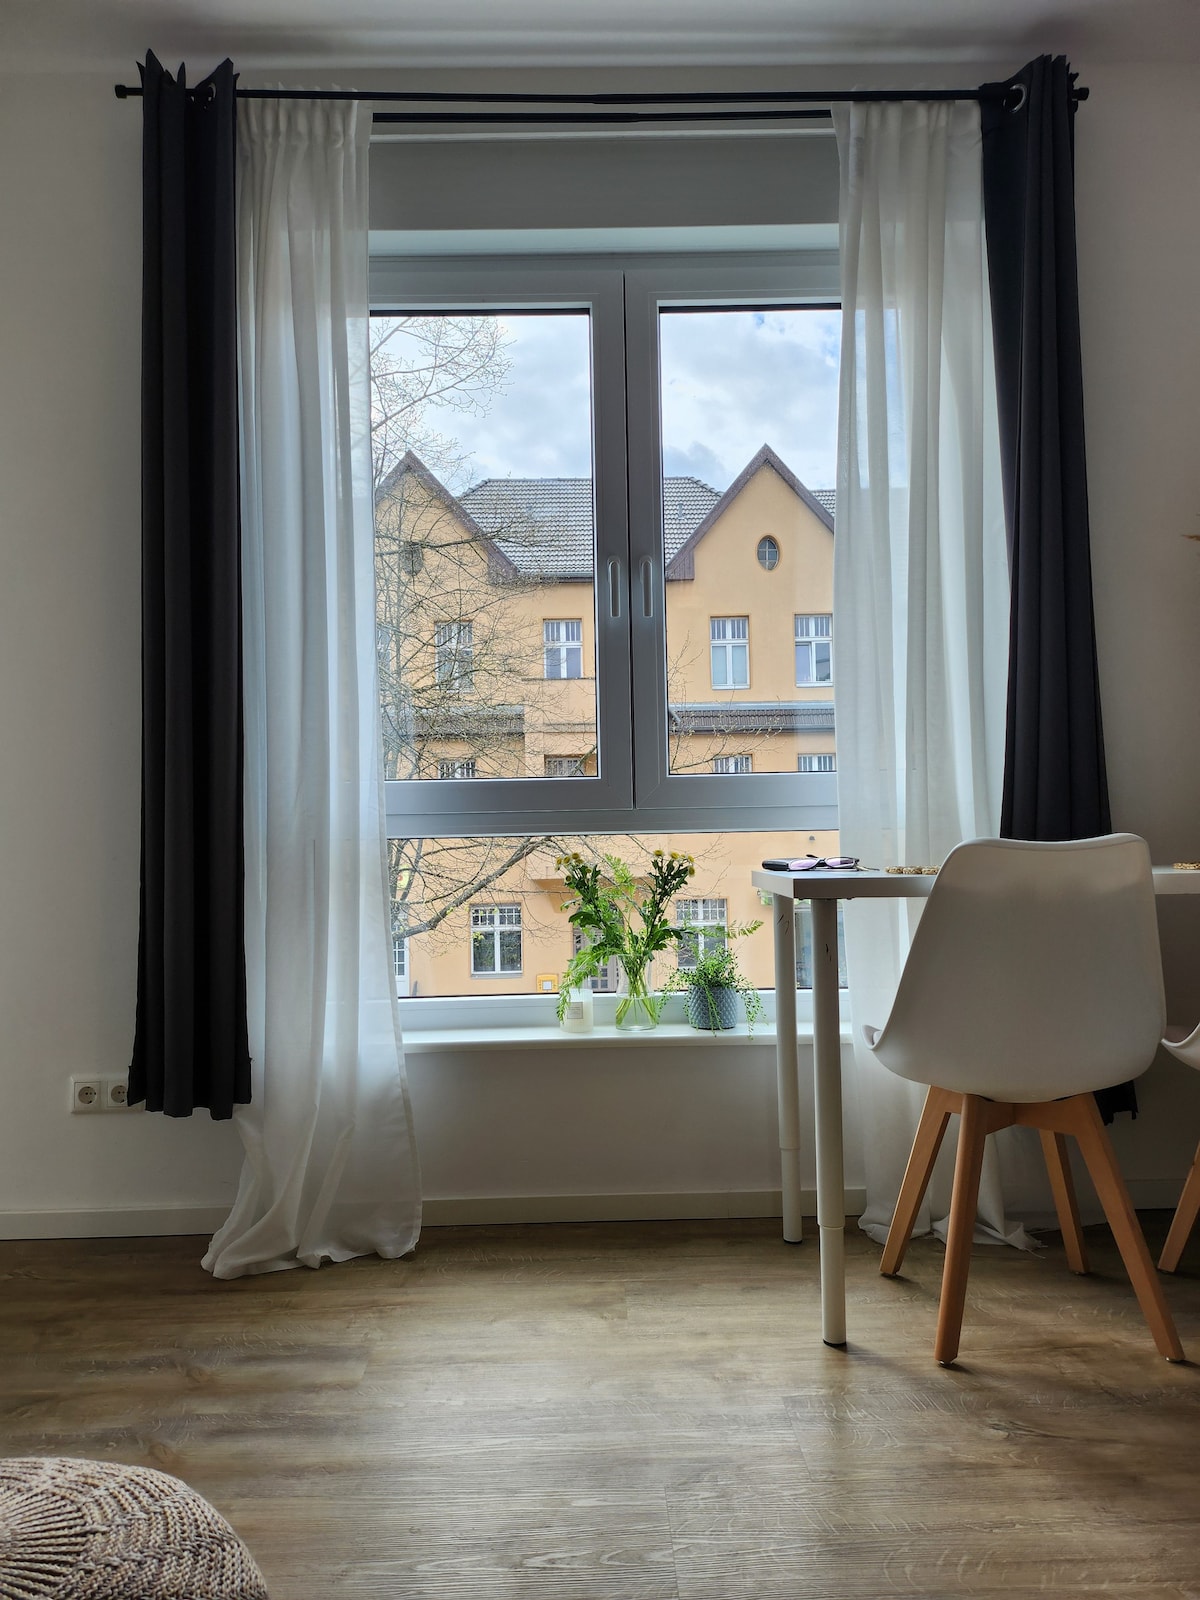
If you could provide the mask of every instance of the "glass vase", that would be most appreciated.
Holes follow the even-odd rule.
[[[631,970],[622,965],[615,1010],[615,1026],[621,1031],[646,1031],[654,1029],[658,1022],[661,999],[650,991],[647,971],[643,968]]]

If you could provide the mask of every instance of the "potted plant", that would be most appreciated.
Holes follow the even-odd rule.
[[[693,965],[679,968],[664,984],[664,991],[683,991],[685,995],[685,1016],[694,1028],[707,1031],[722,1031],[734,1028],[738,1023],[740,1009],[744,1007],[749,1032],[763,1014],[762,997],[741,972],[732,940],[754,933],[761,925],[760,920],[719,930],[705,929],[706,934],[720,933],[722,942],[697,956]],[[684,938],[696,931],[685,927],[681,932]]]
[[[618,995],[615,1018],[618,1029],[647,1029],[656,1026],[662,1000],[650,991],[652,957],[684,934],[668,922],[669,901],[695,872],[693,857],[682,852],[654,850],[650,863],[647,884],[641,883],[626,863],[612,854],[590,864],[577,851],[557,858],[556,866],[565,871],[566,884],[574,895],[569,921],[582,935],[581,947],[572,957],[561,979],[558,1018],[562,1022],[571,990],[584,986],[615,957],[622,974],[622,992]]]

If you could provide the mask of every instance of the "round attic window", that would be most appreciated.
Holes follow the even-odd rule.
[[[760,565],[766,570],[771,571],[778,565],[780,554],[778,543],[772,536],[764,536],[757,544],[757,558]]]

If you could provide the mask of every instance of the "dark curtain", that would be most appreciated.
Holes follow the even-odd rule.
[[[1010,838],[1063,841],[1111,832],[1101,713],[1091,577],[1074,207],[1074,77],[1065,58],[1044,56],[1029,63],[1005,85],[986,85],[982,107],[984,208],[990,276],[1003,481],[1011,577],[1010,658],[1001,835]],[[1132,1084],[1096,1096],[1106,1120],[1119,1110],[1137,1110]]]
[[[129,1098],[173,1116],[189,1116],[198,1106],[223,1119],[250,1097],[243,914],[242,718],[234,223],[235,75],[228,60],[192,92],[149,54],[143,69],[142,549],[143,737],[141,893],[136,1032],[129,1084]]]
[[[1009,691],[1001,830],[1002,836],[1042,841],[1086,837],[1110,832],[1091,583],[1074,206],[1074,82],[1065,58],[1040,57],[983,100],[983,183],[1012,594]]]

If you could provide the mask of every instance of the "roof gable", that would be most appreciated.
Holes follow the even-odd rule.
[[[666,580],[689,580],[694,578],[694,551],[700,542],[755,475],[765,466],[770,467],[829,531],[833,532],[832,506],[807,488],[768,445],[764,444],[729,487],[716,501],[673,556],[668,553],[665,574]],[[834,491],[827,490],[818,492],[832,501]]]

